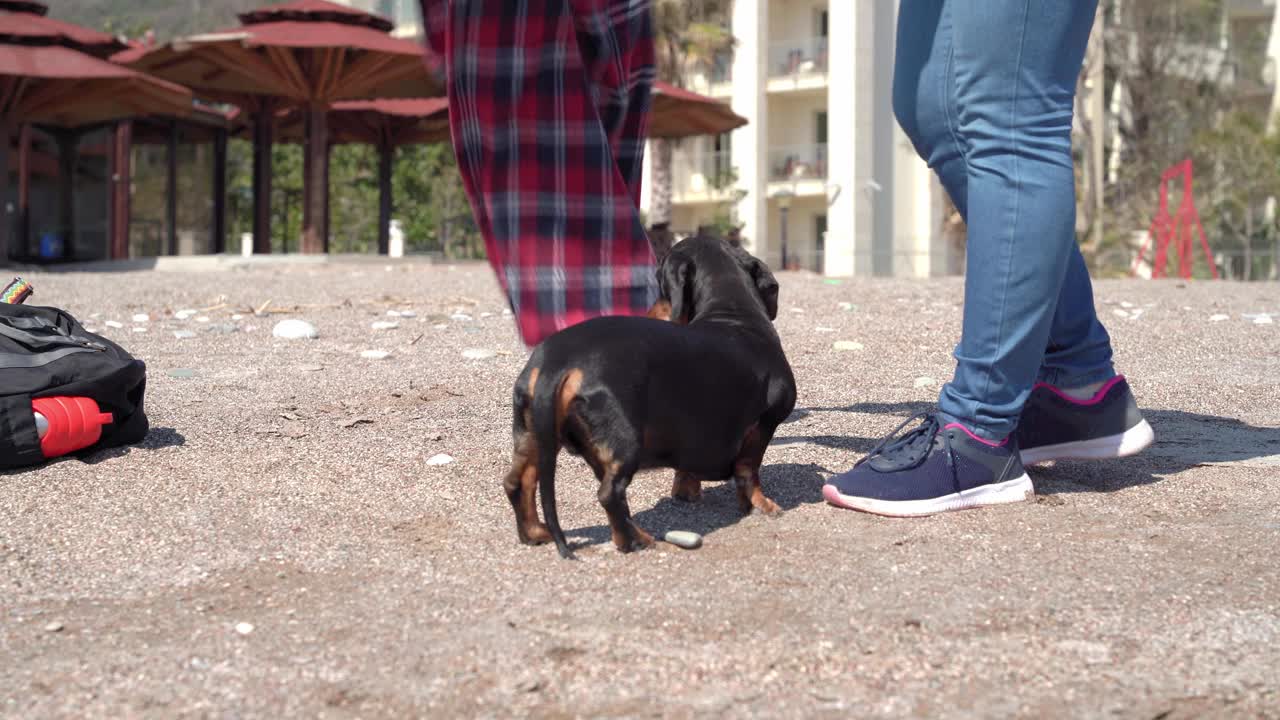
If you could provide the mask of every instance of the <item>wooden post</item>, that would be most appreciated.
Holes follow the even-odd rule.
[[[253,120],[253,204],[254,208],[253,243],[253,253],[269,254],[271,250],[271,208],[272,180],[271,153],[274,106],[265,100],[260,103]]]
[[[215,133],[213,152],[213,208],[211,249],[214,254],[224,253],[226,249],[226,208],[228,131],[224,128],[218,128]]]
[[[178,250],[177,227],[177,210],[178,200],[177,196],[178,174],[178,125],[176,119],[171,119],[168,126],[167,143],[166,202],[165,222],[166,244],[166,255],[176,255]]]
[[[114,259],[127,259],[129,255],[129,243],[131,204],[131,137],[132,123],[126,120],[117,124],[113,133],[110,197],[110,209],[109,258]]]
[[[389,234],[391,217],[393,206],[393,191],[392,180],[394,149],[390,142],[384,139],[379,146],[379,170],[378,174],[379,194],[378,254],[386,256],[389,252]]]
[[[327,251],[328,239],[328,221],[325,201],[328,191],[328,156],[327,107],[314,102],[304,110],[306,122],[304,160],[303,219],[301,239],[301,251],[305,254],[321,254]]]

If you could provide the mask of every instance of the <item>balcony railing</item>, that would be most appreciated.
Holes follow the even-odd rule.
[[[828,58],[827,50],[828,44],[827,38],[817,37],[804,40],[776,43],[770,45],[768,73],[769,78],[780,78],[811,75],[823,75],[827,74]]]
[[[790,145],[771,148],[770,153],[769,182],[788,181],[822,180],[827,177],[827,145],[815,143],[807,145]]]
[[[713,152],[691,153],[677,152],[672,162],[673,184],[673,195],[678,198],[694,195],[710,195],[720,191],[729,192],[736,183],[737,178],[731,162],[731,157],[729,151],[717,151]]]

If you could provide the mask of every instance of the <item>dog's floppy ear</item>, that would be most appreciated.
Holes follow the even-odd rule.
[[[693,298],[694,266],[689,258],[679,255],[668,255],[664,260],[659,272],[659,284],[662,297],[670,301],[670,321],[680,324],[686,324],[691,320],[694,311]]]
[[[776,320],[778,308],[778,301],[779,285],[776,279],[766,264],[757,258],[751,257],[750,274],[758,292],[765,305],[766,311],[770,320]]]

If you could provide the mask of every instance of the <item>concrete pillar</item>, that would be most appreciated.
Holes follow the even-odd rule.
[[[748,124],[735,132],[732,145],[732,163],[737,168],[740,187],[747,192],[738,205],[738,222],[743,225],[742,234],[749,249],[758,257],[767,257],[771,242],[769,236],[767,186],[768,154],[768,100],[766,96],[768,44],[768,28],[767,24],[769,0],[736,0],[733,5],[732,30],[737,43],[734,55],[731,104],[734,111],[748,120]]]
[[[866,44],[861,37],[874,5],[851,2],[832,2],[829,6],[829,36],[835,40],[829,44],[828,99],[828,230],[824,253],[824,266],[827,276],[849,276],[866,272],[859,265],[869,258],[870,221],[866,172],[860,166],[863,147],[870,144],[871,112],[858,112],[869,109],[864,84],[859,81],[864,69],[859,61]]]

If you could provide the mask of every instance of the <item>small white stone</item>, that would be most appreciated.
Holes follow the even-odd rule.
[[[914,388],[923,388],[933,386],[937,384],[937,382],[934,378],[926,376],[916,378],[914,382]]]
[[[673,530],[665,533],[663,537],[664,541],[673,545],[686,549],[695,549],[701,546],[702,542],[702,536],[695,532],[687,531]]]
[[[488,312],[483,312],[478,316],[481,318],[487,318],[492,316],[492,313]]]
[[[235,321],[239,321],[243,319],[244,315],[236,313],[231,316],[231,320]]]
[[[1254,318],[1253,323],[1259,325],[1269,325],[1274,323],[1273,318],[1269,315],[1263,314]]]
[[[376,321],[371,324],[371,328],[375,330],[389,330],[399,328],[399,323],[387,321]]]
[[[192,309],[184,309],[175,313],[175,317],[180,320],[185,320],[197,314],[197,311]]]
[[[451,321],[452,320],[463,322],[470,321],[473,319],[470,315],[463,313],[455,313],[450,316]]]
[[[1209,319],[1210,322],[1220,322],[1225,321],[1230,319],[1230,316],[1225,314],[1214,314]]]
[[[359,353],[362,358],[373,360],[380,360],[388,358],[390,356],[390,352],[382,350],[366,350]]]
[[[462,356],[467,359],[478,360],[488,359],[496,356],[496,352],[492,350],[479,348],[470,348],[462,351]]]
[[[386,316],[391,317],[400,317],[400,312],[396,310],[392,309],[386,311]]]
[[[115,329],[119,329],[124,327],[122,323],[114,320],[109,320],[104,323],[107,327]]]
[[[442,453],[433,456],[426,461],[426,465],[431,466],[442,466],[454,462],[454,458],[447,454]]]
[[[399,312],[399,317],[406,318],[413,318],[417,316],[416,311],[410,310],[404,310]]]
[[[206,323],[210,322],[210,318],[207,316],[200,316],[195,318],[196,321],[200,323]]]
[[[793,313],[802,313],[806,312],[804,308],[797,307],[793,307],[789,309]]]
[[[512,315],[512,311],[509,309],[505,309],[501,312],[503,316],[508,316]]]
[[[1116,308],[1112,311],[1116,316],[1121,318],[1125,318],[1129,317],[1129,313],[1125,310]]]
[[[59,621],[52,621],[45,625],[44,628],[45,631],[54,633],[61,632],[65,627],[63,623]]]
[[[1130,308],[1134,307],[1133,303],[1126,301],[1122,301],[1120,304],[1122,308]]]
[[[439,330],[443,330],[448,328],[448,324],[437,324],[432,326],[433,328],[434,329]]]
[[[250,634],[255,630],[255,626],[253,624],[246,622],[241,622],[235,625],[235,632],[243,636],[246,636]]]
[[[838,307],[842,310],[849,311],[853,311],[854,307],[853,303],[849,302],[839,302]]]
[[[317,329],[312,324],[302,320],[294,319],[287,319],[279,322],[275,325],[272,331],[273,336],[284,339],[312,339],[317,338],[319,334]]]
[[[856,341],[842,340],[834,343],[833,348],[838,351],[860,351],[864,349],[864,345]]]
[[[149,315],[141,313],[132,316],[132,322],[137,323],[146,323],[150,321]]]
[[[132,330],[135,333],[144,333],[148,332],[146,327],[142,327],[138,326],[140,327],[133,327]]]
[[[178,330],[173,332],[174,337],[178,339],[190,339],[196,337],[196,333],[192,331],[188,330]]]

